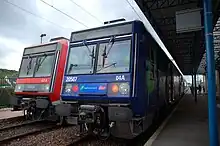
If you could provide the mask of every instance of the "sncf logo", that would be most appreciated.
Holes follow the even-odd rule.
[[[106,88],[106,86],[99,86],[99,90],[105,90]]]

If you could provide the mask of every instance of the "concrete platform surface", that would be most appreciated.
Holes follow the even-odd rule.
[[[0,112],[10,110],[14,109],[12,108],[0,108]]]
[[[152,143],[146,143],[145,146],[209,146],[209,141],[208,120],[208,114],[207,95],[201,96],[203,95],[198,95],[198,101],[196,104],[194,101],[194,97],[191,95],[185,95],[174,112],[173,113],[170,118],[162,129],[162,130],[155,132],[157,133],[153,134],[158,136],[153,136],[149,139]],[[218,121],[220,121],[220,114],[219,114],[218,115]],[[220,109],[216,107],[218,111],[218,114],[220,111]]]
[[[6,110],[4,111],[0,111],[0,119],[4,119],[11,118],[19,116],[22,116],[23,115],[23,111],[16,111]]]

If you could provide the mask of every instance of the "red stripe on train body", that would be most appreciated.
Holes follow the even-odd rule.
[[[44,83],[49,84],[51,80],[51,77],[48,77],[44,78],[19,78],[16,80],[16,84],[46,84]]]

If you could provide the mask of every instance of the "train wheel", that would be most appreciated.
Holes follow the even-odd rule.
[[[67,125],[66,117],[63,116],[59,116],[58,122],[59,121],[57,125],[62,125],[63,126]]]
[[[98,139],[103,140],[107,140],[110,136],[110,131],[106,129],[102,129],[101,132],[100,130],[97,136],[98,136]]]
[[[36,118],[35,114],[35,110],[32,108],[26,108],[28,109],[24,109],[24,115],[27,120],[35,120],[36,119],[35,116]]]

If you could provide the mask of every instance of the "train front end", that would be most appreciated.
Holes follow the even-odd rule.
[[[79,124],[85,129],[102,137],[107,137],[111,134],[117,134],[117,131],[124,121],[127,127],[133,115],[131,107],[131,101],[134,95],[134,88],[132,88],[134,80],[133,76],[133,57],[134,53],[133,49],[134,45],[133,41],[135,37],[133,34],[133,23],[131,22],[121,24],[116,24],[78,32],[73,32],[71,36],[70,46],[66,66],[61,97],[62,103],[56,107],[56,112],[65,119],[68,123]],[[120,135],[124,137],[126,135]]]
[[[25,48],[23,54],[18,77],[16,81],[15,96],[11,100],[11,104],[15,107],[20,108],[24,110],[27,117],[32,119],[36,119],[47,117],[54,113],[54,106],[60,99],[60,91],[62,82],[62,78],[64,70],[64,66],[68,47],[68,40],[58,40],[60,41],[55,41],[45,44],[35,46],[31,47]]]

